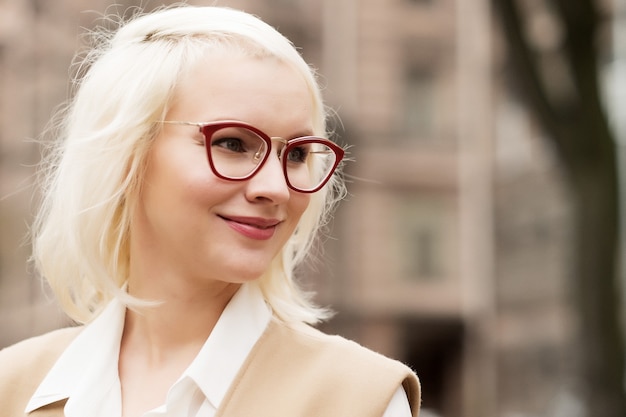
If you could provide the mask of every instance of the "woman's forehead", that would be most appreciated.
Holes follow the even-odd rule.
[[[189,121],[242,120],[254,124],[256,120],[272,119],[278,117],[300,119],[300,123],[312,119],[315,106],[313,94],[305,80],[294,68],[273,57],[254,57],[233,51],[220,51],[220,53],[208,55],[199,60],[181,78],[175,90],[172,101],[169,106],[168,119],[184,119]]]

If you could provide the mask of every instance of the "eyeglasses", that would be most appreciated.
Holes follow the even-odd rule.
[[[243,181],[252,178],[262,167],[269,157],[273,141],[281,142],[284,146],[278,152],[287,186],[293,190],[302,193],[313,193],[320,190],[329,180],[344,156],[344,149],[327,139],[314,136],[305,136],[287,140],[269,136],[260,130],[246,123],[238,121],[225,121],[206,123],[178,121],[160,121],[165,124],[197,126],[203,135],[209,164],[214,174],[219,178],[232,181]]]

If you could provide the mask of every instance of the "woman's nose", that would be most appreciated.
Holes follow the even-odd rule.
[[[267,200],[276,203],[281,203],[287,201],[290,196],[290,190],[287,184],[279,154],[279,152],[273,151],[270,154],[264,164],[248,182],[246,189],[246,195],[249,201],[258,200]]]

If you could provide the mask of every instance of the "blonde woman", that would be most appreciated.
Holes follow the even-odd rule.
[[[58,144],[45,164],[44,200],[34,227],[34,262],[69,316],[82,325],[53,332],[9,347],[0,353],[0,416],[177,416],[315,417],[322,416],[394,417],[417,416],[420,398],[418,380],[410,368],[337,336],[327,336],[310,326],[325,318],[327,312],[313,305],[294,282],[294,268],[303,260],[316,233],[345,189],[336,171],[344,155],[343,149],[326,138],[326,114],[315,75],[287,39],[268,25],[246,13],[226,8],[179,6],[135,17],[110,35],[104,34],[80,67],[76,91],[59,128]]]

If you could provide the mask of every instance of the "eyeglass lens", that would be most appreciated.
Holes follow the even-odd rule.
[[[214,170],[221,176],[235,180],[247,178],[255,172],[265,160],[269,149],[267,141],[256,133],[243,127],[225,127],[214,131],[208,140],[207,148]],[[336,162],[337,156],[334,150],[319,140],[313,139],[287,145],[282,151],[282,161],[287,181],[293,188],[304,191],[308,191],[318,188],[331,174]]]

